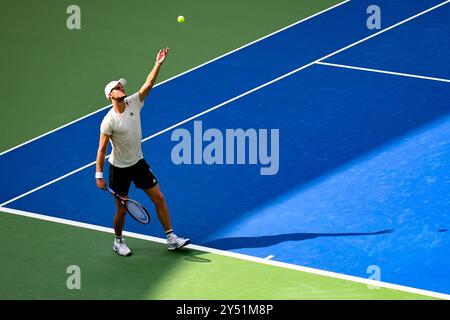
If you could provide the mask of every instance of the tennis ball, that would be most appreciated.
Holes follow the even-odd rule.
[[[184,16],[178,16],[177,21],[180,23],[184,23],[185,21],[185,20]]]

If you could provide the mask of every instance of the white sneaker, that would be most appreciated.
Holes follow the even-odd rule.
[[[114,241],[113,250],[118,254],[122,256],[130,256],[132,253],[130,249],[128,247],[125,242],[125,240],[123,237],[119,239],[116,238]]]
[[[190,244],[190,239],[187,239],[179,237],[174,234],[167,239],[168,250],[172,251],[183,247],[189,244]]]

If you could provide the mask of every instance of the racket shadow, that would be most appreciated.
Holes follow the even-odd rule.
[[[193,262],[200,263],[208,263],[212,262],[212,260],[205,258],[199,256],[209,253],[191,249],[185,247],[183,248],[169,252],[167,253],[175,259],[175,260],[182,259]],[[133,251],[133,255],[136,251],[138,253],[136,254],[153,255],[158,256],[162,254],[160,250],[149,249],[149,248],[145,246],[137,246]],[[163,248],[164,256],[167,250],[167,249]]]
[[[182,250],[178,250],[173,253],[183,256],[184,260],[185,260],[198,263],[208,263],[212,262],[212,260],[205,258],[200,257],[200,256],[205,254],[208,252],[204,252],[193,250],[188,249],[184,249]]]

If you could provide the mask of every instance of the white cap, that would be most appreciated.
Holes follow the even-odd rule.
[[[104,92],[107,99],[109,100],[109,99],[108,95],[117,84],[120,83],[124,86],[125,86],[127,82],[126,79],[122,78],[121,79],[112,81],[108,83],[105,87]]]

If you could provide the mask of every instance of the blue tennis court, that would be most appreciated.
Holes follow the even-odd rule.
[[[450,192],[450,65],[450,1],[380,1],[376,3],[382,10],[382,29],[370,31],[366,26],[366,10],[371,1],[351,1],[286,29],[155,87],[148,97],[142,110],[143,152],[158,179],[168,203],[174,225],[178,233],[190,237],[194,244],[282,262],[366,278],[370,266],[379,266],[382,281],[410,287],[450,294],[450,263],[447,257],[450,247],[450,200],[446,197]],[[111,197],[96,188],[94,176],[100,121],[110,108],[104,108],[90,116],[0,155],[0,167],[9,169],[0,171],[1,207],[110,227],[115,207]],[[171,155],[176,142],[171,139],[173,131],[184,127],[195,137],[195,124],[224,133],[229,129],[276,129],[279,133],[279,160],[276,174],[261,175],[262,164],[174,164]],[[153,212],[153,223],[145,227],[128,219],[124,230],[159,237],[165,235]],[[130,196],[149,207],[151,203],[141,191],[132,189]]]

